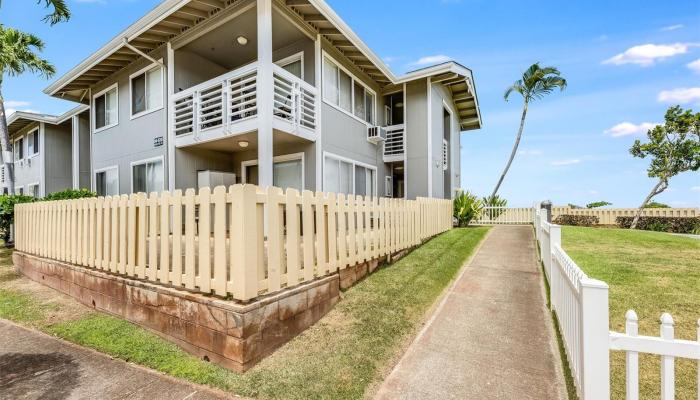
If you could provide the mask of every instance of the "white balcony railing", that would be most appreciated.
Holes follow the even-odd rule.
[[[384,143],[384,162],[390,162],[403,161],[405,149],[405,125],[401,124],[402,125],[395,125],[386,127],[387,137]]]
[[[171,99],[172,128],[177,138],[193,134],[196,139],[202,132],[217,137],[220,131],[221,136],[236,133],[238,125],[257,117],[258,113],[258,63],[253,63],[210,80],[173,95]],[[281,68],[274,65],[272,80],[274,80],[274,116],[285,123],[274,126],[295,134],[314,135],[317,123],[316,88]],[[247,124],[246,129],[251,127]]]

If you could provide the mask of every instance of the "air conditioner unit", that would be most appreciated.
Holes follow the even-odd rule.
[[[387,136],[387,132],[386,128],[378,126],[369,126],[367,132],[367,140],[375,145],[381,141],[385,141]]]

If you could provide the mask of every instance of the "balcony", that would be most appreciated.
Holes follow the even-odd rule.
[[[387,136],[384,145],[384,150],[383,159],[385,163],[404,161],[405,145],[405,124],[400,125],[386,126]]]
[[[183,147],[194,144],[255,131],[258,123],[258,63],[253,63],[182,91],[172,96],[170,100],[171,121],[177,147]],[[279,66],[273,65],[273,81],[273,128],[288,133],[315,141],[318,112],[316,105],[317,89]]]

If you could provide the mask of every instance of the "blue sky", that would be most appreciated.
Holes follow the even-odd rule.
[[[489,193],[504,165],[516,134],[522,104],[519,98],[503,101],[503,91],[533,62],[557,66],[569,82],[569,88],[531,105],[520,151],[500,192],[513,205],[527,205],[546,197],[559,204],[607,200],[620,207],[638,205],[656,182],[646,176],[647,161],[632,158],[627,151],[635,138],[642,137],[646,128],[663,120],[664,111],[673,103],[700,111],[700,3],[694,0],[668,2],[650,1],[620,1],[538,2],[470,0],[329,0],[330,4],[379,56],[383,57],[397,74],[423,66],[430,61],[455,60],[473,69],[485,128],[462,134],[462,187],[482,195]],[[70,22],[52,27],[40,21],[45,12],[32,1],[4,1],[0,10],[0,22],[41,36],[47,44],[43,55],[55,64],[60,76],[158,3],[154,0],[68,0],[74,16]],[[8,108],[60,113],[70,108],[73,103],[49,98],[41,92],[49,82],[29,74],[5,79],[3,89]],[[669,190],[656,199],[676,206],[700,206],[700,173],[686,173],[671,180]]]

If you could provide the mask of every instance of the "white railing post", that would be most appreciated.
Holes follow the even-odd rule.
[[[604,282],[584,277],[581,281],[581,326],[581,354],[582,358],[581,385],[582,400],[606,400],[610,398],[609,329],[608,285]]]
[[[548,254],[546,254],[548,264],[547,266],[547,276],[550,281],[550,292],[551,290],[551,280],[553,267],[555,260],[554,261],[553,249],[557,246],[561,246],[561,226],[552,224],[550,227],[549,237]]]
[[[639,400],[639,368],[638,361],[639,357],[638,352],[632,351],[626,351],[626,400]],[[626,314],[626,334],[632,337],[638,336],[638,317],[634,310],[628,310]]]
[[[675,359],[673,356],[661,355],[661,400],[673,400],[675,395],[674,394],[675,374],[674,365]],[[672,316],[665,312],[661,317],[661,325],[660,330],[661,338],[672,342],[674,338],[674,322]]]

